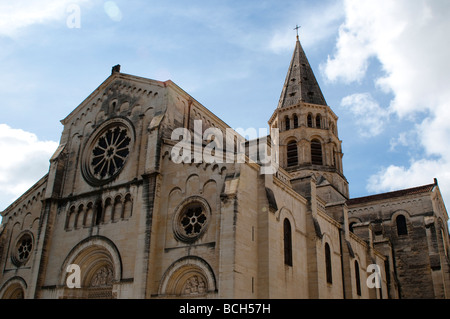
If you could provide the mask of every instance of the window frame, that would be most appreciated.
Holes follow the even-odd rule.
[[[356,292],[358,296],[361,296],[361,279],[359,266],[359,262],[355,259],[354,263],[355,271],[355,278],[356,288]]]
[[[291,224],[288,218],[285,218],[283,222],[283,235],[284,255],[284,264],[288,266],[293,266],[292,241],[292,229]]]
[[[322,145],[321,141],[317,139],[313,139],[310,144],[311,152],[311,164],[314,165],[323,165],[323,154]],[[319,159],[320,157],[320,161]]]
[[[325,256],[325,260],[326,276],[326,280],[328,284],[332,284],[332,268],[331,253],[331,249],[329,244],[327,243],[326,242],[324,246]]]
[[[408,230],[406,216],[402,214],[400,214],[395,218],[397,234],[399,236],[404,236],[408,235]]]
[[[286,161],[287,167],[294,167],[298,165],[299,164],[298,155],[298,150],[297,141],[293,140],[292,140],[286,144]]]

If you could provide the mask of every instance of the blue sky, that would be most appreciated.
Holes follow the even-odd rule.
[[[166,1],[40,0],[0,1],[0,147],[3,151],[0,160],[0,212],[48,171],[50,157],[57,147],[62,129],[60,122],[109,76],[112,65],[121,64],[121,72],[163,81],[170,79],[234,128],[264,128],[278,101],[295,44],[295,25],[301,25],[300,39],[328,104],[339,117],[339,137],[343,142],[344,172],[350,184],[350,197],[355,197],[431,183],[437,177],[445,200],[450,203],[450,92],[448,85],[450,81],[450,38],[450,1],[379,0],[282,1],[268,0],[189,1],[171,0]]]

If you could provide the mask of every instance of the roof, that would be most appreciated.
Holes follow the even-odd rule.
[[[161,87],[166,87],[174,83],[169,80],[164,82],[150,79],[138,76],[127,74],[119,72],[117,68],[114,69],[116,70],[112,72],[110,76],[103,81],[90,95],[86,98],[73,110],[63,119],[61,121],[62,124],[65,125],[74,117],[79,116],[79,113],[85,109],[86,104],[92,103],[94,99],[98,99],[102,92],[117,79],[122,80],[126,80],[141,83],[145,86],[151,84]]]
[[[375,201],[388,199],[406,196],[410,195],[414,195],[431,192],[437,184],[435,182],[434,184],[430,184],[401,190],[384,193],[368,196],[350,199],[346,202],[348,206],[354,205],[371,202]]]
[[[316,79],[313,71],[298,38],[297,39],[296,44],[292,58],[277,108],[281,108],[298,104],[302,102],[321,105],[327,105],[327,104]]]

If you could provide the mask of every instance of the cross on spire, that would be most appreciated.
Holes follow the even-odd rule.
[[[293,30],[296,30],[297,34],[297,41],[299,39],[299,35],[298,30],[302,27],[297,25],[296,26]]]

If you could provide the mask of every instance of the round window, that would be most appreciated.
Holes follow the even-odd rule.
[[[199,238],[205,231],[208,225],[210,217],[210,211],[208,203],[203,199],[199,197],[193,197],[188,199],[178,206],[174,218],[173,228],[176,239],[186,242],[193,242]]]
[[[100,127],[97,131],[99,133],[93,135],[88,142],[83,155],[82,169],[83,175],[88,182],[94,186],[104,184],[113,180],[120,172],[124,166],[131,151],[133,140],[133,134],[129,124],[125,120],[117,119]]]
[[[12,260],[13,262],[16,266],[20,266],[26,263],[29,259],[32,252],[33,246],[33,239],[31,235],[32,234],[26,233],[19,237],[19,238],[16,243],[15,248],[12,255]]]

